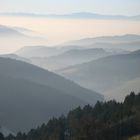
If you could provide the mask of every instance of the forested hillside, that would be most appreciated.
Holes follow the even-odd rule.
[[[17,136],[8,135],[10,136],[4,138],[1,134],[0,139],[1,140],[128,140],[132,137],[140,134],[140,92],[137,96],[133,91],[129,96],[126,97],[123,103],[119,103],[113,100],[112,101],[104,102],[97,102],[95,106],[93,107],[89,105],[84,106],[83,108],[79,107],[75,109],[70,111],[66,117],[62,116],[58,118],[52,118],[47,124],[43,124],[39,127],[35,129],[30,130],[27,134],[18,132]]]

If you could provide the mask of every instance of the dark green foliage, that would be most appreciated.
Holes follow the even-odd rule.
[[[16,137],[10,136],[4,139],[9,140],[126,140],[130,137],[140,134],[140,92],[137,96],[133,91],[129,96],[126,97],[124,103],[118,103],[115,101],[101,102],[97,102],[95,106],[93,107],[89,105],[88,105],[84,107],[83,108],[79,107],[73,110],[68,113],[67,117],[63,116],[59,117],[58,119],[56,118],[51,119],[46,125],[44,124],[36,129],[32,129],[31,131],[26,134],[18,133]]]
[[[0,133],[0,140],[4,140],[4,137],[2,133]]]

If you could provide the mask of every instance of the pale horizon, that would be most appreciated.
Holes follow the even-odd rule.
[[[25,43],[21,44],[21,43],[11,44],[11,47],[7,42],[1,41],[0,48],[1,46],[0,53],[8,53],[16,51],[16,50],[25,46],[36,45],[57,45],[72,40],[77,40],[85,38],[90,38],[102,36],[112,36],[116,35],[135,34],[140,34],[140,30],[139,25],[140,25],[140,21],[119,20],[107,20],[87,19],[58,19],[52,18],[54,19],[48,18],[39,18],[25,17],[5,16],[0,16],[0,25],[4,25],[10,27],[15,27],[26,28],[29,30],[33,31],[33,33],[26,33],[27,36],[36,37],[42,38],[42,40],[37,42],[38,41],[34,41],[37,43]],[[4,45],[6,47],[1,47]]]

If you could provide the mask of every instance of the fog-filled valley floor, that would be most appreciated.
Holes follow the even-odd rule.
[[[139,28],[140,22],[140,16],[110,16],[82,13],[63,15],[33,15],[20,13],[14,14],[0,14],[0,40],[0,140],[94,140],[130,140],[140,135],[140,47],[140,32]],[[105,23],[101,28],[98,23]],[[92,25],[97,30],[91,30]],[[57,22],[58,27],[54,28]],[[126,28],[124,29],[126,23]]]

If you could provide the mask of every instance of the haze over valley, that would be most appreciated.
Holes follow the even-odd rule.
[[[140,4],[137,0],[131,1],[112,0],[104,2],[101,0],[73,1],[67,1],[61,0],[57,2],[53,0],[49,1],[40,0],[40,1],[27,0],[23,1],[13,0],[13,2],[6,0],[0,2],[0,140],[94,140],[132,140],[140,137],[140,60]]]
[[[23,28],[24,28],[30,31],[31,32],[26,32],[22,30],[22,33],[24,33],[24,37],[14,33],[13,31],[13,34],[17,36],[17,40],[16,40],[12,37],[9,38],[9,42],[7,42],[5,37],[1,38],[1,48],[0,53],[14,52],[15,51],[20,48],[24,46],[37,45],[41,45],[50,46],[59,45],[71,40],[78,40],[84,38],[90,38],[102,36],[112,36],[116,35],[135,34],[140,34],[139,26],[140,22],[139,20],[124,20],[126,19],[117,20],[105,19],[107,20],[101,19],[91,19],[79,18],[81,19],[73,18],[52,18],[33,16],[28,16],[28,13],[27,16],[0,16],[0,24],[6,26],[7,26],[12,29],[17,30],[15,27],[17,27],[18,28],[18,32],[20,33],[19,28]],[[6,32],[11,34],[12,34],[11,32]],[[1,31],[0,29],[0,32],[3,32],[3,30]]]

